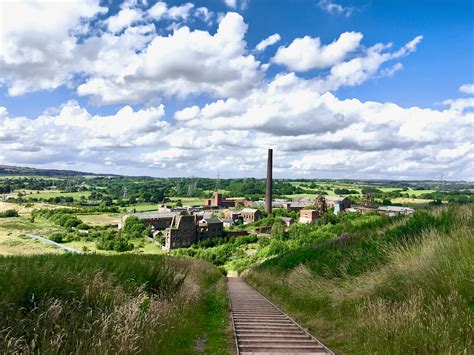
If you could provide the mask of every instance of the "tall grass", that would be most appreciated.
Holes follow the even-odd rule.
[[[289,265],[287,257],[278,258],[252,271],[247,277],[252,283],[292,313],[316,334],[338,351],[350,353],[412,354],[456,353],[474,353],[474,282],[473,278],[474,252],[474,231],[473,206],[451,207],[420,214],[364,236],[355,234],[351,240],[326,246],[309,251],[301,250],[301,263],[296,262],[297,254],[293,254]],[[317,261],[308,256],[318,256]]]
[[[173,329],[179,321],[179,317],[198,305],[204,289],[221,278],[218,271],[206,263],[198,261],[169,259],[162,256],[140,255],[101,256],[96,255],[44,255],[29,257],[0,257],[0,349],[6,353],[48,353],[52,354],[67,353],[134,353],[141,352],[154,353],[168,346],[171,337],[179,335],[173,333]],[[194,346],[188,342],[187,347]]]

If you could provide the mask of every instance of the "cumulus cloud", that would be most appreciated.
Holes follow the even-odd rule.
[[[417,36],[399,49],[395,51],[388,51],[393,45],[379,43],[367,49],[363,55],[351,59],[337,64],[331,67],[329,75],[322,78],[315,79],[315,83],[319,86],[319,91],[333,91],[344,86],[354,86],[359,85],[369,79],[376,76],[389,76],[403,67],[397,63],[389,69],[380,70],[385,63],[401,58],[415,51],[418,43],[422,40],[423,36]]]
[[[174,113],[174,121],[164,121],[164,108],[160,106],[137,110],[127,106],[108,116],[92,115],[75,102],[69,102],[59,108],[55,114],[45,114],[33,120],[22,117],[10,117],[6,109],[0,109],[0,149],[9,162],[36,164],[57,164],[62,161],[91,166],[96,163],[106,164],[120,172],[136,169],[163,176],[195,175],[214,176],[218,171],[227,176],[263,176],[265,163],[265,148],[275,148],[276,174],[283,176],[383,178],[392,177],[421,178],[438,177],[441,170],[446,177],[470,179],[474,153],[474,145],[471,141],[474,113],[454,107],[439,110],[414,107],[404,108],[392,103],[365,102],[355,99],[338,99],[333,93],[319,93],[312,81],[299,78],[294,74],[281,75],[245,97],[220,100],[200,106],[190,106]]]
[[[248,4],[250,0],[224,0],[225,4],[229,7],[233,9],[238,9],[245,10],[248,6]]]
[[[461,86],[460,85],[459,91],[463,93],[468,94],[474,95],[474,84],[465,84]]]
[[[133,22],[137,21],[143,17],[142,11],[132,8],[127,7],[120,10],[116,15],[112,16],[107,19],[108,30],[113,33],[119,32],[125,28],[130,26]]]
[[[354,32],[345,32],[335,41],[327,45],[321,45],[321,41],[319,37],[314,38],[309,36],[295,39],[288,47],[280,47],[273,59],[275,63],[283,65],[294,71],[306,71],[312,69],[322,69],[331,67],[342,61],[352,52],[358,48],[363,37],[362,33]]]
[[[440,168],[454,178],[470,178],[474,146],[470,141],[473,113],[451,107],[446,110],[423,109],[416,107],[404,108],[392,103],[362,102],[356,99],[342,100],[330,93],[319,93],[311,80],[303,80],[292,74],[280,76],[266,86],[241,99],[220,100],[200,107],[194,106],[176,113],[174,117],[179,117],[179,132],[167,141],[180,147],[199,151],[211,147],[213,140],[207,138],[215,132],[223,132],[224,136],[232,132],[242,132],[246,138],[241,140],[240,148],[229,147],[225,150],[234,157],[241,151],[243,155],[260,154],[259,166],[264,160],[263,147],[273,147],[278,154],[284,176],[292,176],[321,174],[326,177],[348,174],[352,177],[405,177],[420,178],[429,176],[438,177]],[[224,146],[232,143],[228,137],[219,143]]]
[[[57,2],[33,0],[28,2],[16,1],[1,2],[0,7],[1,12],[0,47],[0,83],[8,85],[8,91],[11,96],[20,95],[30,91],[45,89],[53,89],[68,82],[72,77],[71,71],[76,63],[77,44],[72,33],[83,30],[82,22],[95,17],[98,13],[105,13],[107,9],[100,6],[98,0],[74,0]]]
[[[92,115],[74,101],[69,101],[58,109],[57,114],[44,114],[34,119],[29,119],[25,117],[13,117],[5,116],[0,121],[0,150],[7,153],[10,162],[46,163],[73,162],[103,163],[106,156],[114,155],[114,151],[132,150],[145,145],[141,142],[146,136],[165,132],[169,126],[167,122],[162,120],[164,113],[164,106],[152,107],[135,111],[129,106],[123,106],[116,114],[107,116],[97,115]],[[133,154],[126,158],[133,161]]]
[[[267,47],[272,45],[276,43],[281,40],[280,34],[276,33],[270,36],[258,43],[255,49],[260,52],[264,51]]]
[[[221,21],[215,35],[206,31],[192,30],[185,26],[175,30],[173,34],[168,36],[156,36],[140,53],[126,57],[126,63],[118,70],[108,73],[96,73],[78,87],[78,94],[83,95],[93,95],[99,103],[134,103],[143,102],[157,94],[183,97],[193,94],[205,93],[218,97],[240,96],[260,81],[262,74],[259,62],[251,55],[246,53],[246,43],[244,39],[247,27],[242,17],[236,13],[228,13]],[[105,58],[101,58],[95,63],[105,68],[109,61]],[[119,53],[118,57],[125,57]]]
[[[318,4],[319,7],[326,12],[330,14],[340,14],[345,16],[348,17],[353,13],[354,9],[355,8],[340,5],[335,2],[331,0],[320,0]]]
[[[110,77],[111,70],[126,74],[133,69],[133,61],[146,47],[156,35],[156,29],[153,22],[165,20],[164,27],[169,23],[178,23],[177,29],[190,18],[200,19],[210,25],[214,14],[205,7],[196,8],[190,3],[169,7],[166,3],[160,2],[147,9],[146,2],[125,1],[116,13],[100,21],[98,16],[108,13],[109,9],[99,5],[99,0],[90,0],[44,1],[34,0],[26,2],[4,2],[0,4],[2,25],[0,31],[0,83],[8,88],[8,93],[13,96],[20,95],[33,91],[54,89],[62,85],[77,86],[77,81],[87,78],[105,86],[115,86],[118,82],[106,83],[107,79],[121,81],[120,77]],[[122,97],[126,90],[122,88]],[[142,82],[141,86],[145,87],[146,83]]]
[[[247,25],[241,15],[231,12],[221,16],[217,30],[205,30],[189,27],[196,21],[203,21],[205,26],[213,21],[214,14],[205,7],[196,8],[191,2],[170,7],[166,2],[153,3],[126,1],[113,15],[103,16],[107,10],[96,1],[71,1],[58,2],[33,1],[23,3],[9,2],[6,24],[0,33],[0,83],[7,87],[11,95],[68,85],[98,104],[123,104],[113,115],[94,115],[75,101],[70,101],[37,117],[13,117],[5,107],[0,107],[0,160],[5,163],[64,167],[68,164],[88,170],[126,173],[134,172],[165,176],[194,175],[216,176],[217,171],[228,176],[264,176],[265,151],[269,146],[275,149],[276,175],[286,176],[371,178],[394,177],[421,178],[438,177],[441,170],[447,177],[471,179],[474,154],[472,133],[474,97],[446,99],[438,109],[399,106],[393,103],[364,102],[357,99],[339,99],[335,94],[338,88],[359,85],[372,78],[391,76],[403,68],[402,59],[415,51],[423,36],[417,36],[398,49],[389,44],[377,43],[368,47],[362,45],[362,33],[346,31],[330,44],[322,44],[320,38],[305,36],[279,48],[272,61],[293,71],[263,78],[268,63],[261,64],[246,46]],[[165,113],[164,106],[158,104],[163,96],[200,99],[175,112]],[[276,33],[258,43],[254,51],[260,52],[279,41],[281,37]],[[332,1],[320,1],[333,13],[343,13],[344,8]],[[228,1],[228,5],[241,9],[246,1]],[[460,87],[462,93],[472,94],[472,83]],[[296,73],[317,70],[313,76],[307,73],[302,78]]]
[[[181,19],[186,21],[191,14],[191,10],[195,7],[192,3],[186,3],[182,5],[169,7],[165,2],[158,2],[148,10],[148,15],[155,19],[168,18],[176,20]],[[201,8],[200,7],[199,13],[203,13],[203,9],[205,9],[207,13],[207,8]]]

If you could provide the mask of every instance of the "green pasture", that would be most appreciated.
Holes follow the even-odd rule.
[[[26,193],[27,194],[23,197],[27,199],[32,198],[39,198],[46,199],[58,197],[72,197],[76,200],[80,200],[81,196],[83,196],[87,198],[91,195],[91,191],[70,192],[48,191],[25,190],[17,190],[12,194],[17,194],[17,193],[25,191]]]

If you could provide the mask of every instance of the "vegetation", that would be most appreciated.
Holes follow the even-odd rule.
[[[363,193],[371,193],[379,205],[415,205],[418,211],[411,217],[392,218],[375,214],[327,214],[316,223],[285,226],[280,217],[298,218],[297,213],[277,209],[256,223],[228,228],[229,236],[204,240],[190,248],[174,250],[171,257],[132,254],[162,253],[159,243],[151,238],[151,230],[136,218],[130,217],[121,231],[115,227],[123,213],[156,210],[158,202],[170,205],[197,205],[216,190],[216,180],[200,178],[154,178],[55,173],[40,176],[26,169],[23,175],[4,169],[9,175],[0,176],[0,216],[13,218],[0,218],[0,255],[65,253],[41,242],[27,238],[26,233],[37,234],[76,249],[105,255],[72,256],[68,255],[0,258],[0,325],[0,348],[5,352],[65,353],[69,352],[120,353],[223,353],[227,347],[227,304],[224,281],[217,269],[204,262],[208,261],[223,270],[241,273],[260,290],[289,312],[338,353],[473,353],[473,293],[472,270],[474,250],[472,232],[474,185],[469,182],[415,181],[315,180],[274,180],[275,197],[313,197],[319,194],[342,195],[360,203]],[[221,179],[218,187],[223,196],[257,200],[264,197],[264,179]]]
[[[0,257],[0,325],[0,348],[6,353],[195,353],[197,341],[203,352],[219,353],[216,349],[225,349],[227,344],[226,319],[227,299],[220,272],[203,262],[188,260],[169,259],[161,256],[147,256],[125,255],[121,256],[75,255],[45,255],[30,257]]]
[[[15,217],[19,217],[19,212],[13,209],[9,209],[2,212],[0,212],[0,218],[6,218]]]
[[[293,250],[270,259],[255,267],[246,276],[247,280],[288,311],[336,351],[347,353],[472,353],[474,349],[473,337],[474,311],[474,285],[472,277],[472,266],[474,262],[474,210],[472,206],[442,208],[431,211],[420,211],[410,218],[402,219],[390,224],[380,223],[378,227],[367,228],[360,226],[336,240]]]

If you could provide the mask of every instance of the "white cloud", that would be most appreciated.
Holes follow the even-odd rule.
[[[412,40],[395,52],[386,51],[391,48],[391,44],[385,44],[379,43],[367,49],[364,55],[337,64],[332,67],[329,74],[322,78],[315,79],[315,84],[319,86],[319,91],[333,91],[344,86],[354,86],[359,85],[369,79],[376,76],[390,76],[396,71],[402,68],[398,63],[388,69],[379,72],[382,65],[395,59],[399,59],[411,53],[416,50],[416,46],[421,40],[423,36],[418,36]]]
[[[346,7],[336,3],[334,1],[330,0],[320,0],[318,4],[321,9],[330,14],[341,14],[347,17],[348,17],[353,13],[354,9],[354,8],[350,7]]]
[[[473,95],[474,93],[474,84],[465,84],[461,86],[460,85],[459,91],[466,94],[470,94]]]
[[[228,13],[220,22],[217,32],[213,35],[206,31],[192,30],[185,26],[175,30],[173,34],[168,36],[155,36],[148,46],[139,53],[130,56],[118,55],[126,60],[123,67],[110,73],[98,73],[79,86],[77,91],[81,95],[92,95],[101,103],[134,103],[143,102],[157,95],[179,96],[184,97],[191,94],[207,93],[214,96],[226,97],[231,96],[240,96],[260,81],[262,74],[259,62],[251,55],[246,53],[246,44],[244,37],[248,27],[238,13]],[[104,67],[108,66],[108,61],[101,58],[97,63]]]
[[[237,6],[237,0],[224,0],[227,6],[231,7],[232,8],[236,8]]]
[[[449,99],[442,102],[442,104],[450,107],[450,110],[453,110],[462,112],[467,109],[472,108],[474,108],[474,98],[462,98],[458,99]]]
[[[195,7],[192,3],[186,3],[182,5],[169,7],[165,2],[158,2],[148,10],[149,17],[150,16],[156,20],[163,18],[167,18],[176,20],[181,19],[186,21],[191,14],[191,10]],[[207,9],[202,7],[199,11],[200,12],[204,11],[202,9]]]
[[[136,58],[156,34],[155,26],[150,21],[166,21],[164,25],[171,22],[178,28],[192,16],[210,24],[214,14],[203,7],[194,10],[194,5],[190,3],[169,7],[164,3],[157,3],[147,11],[145,2],[125,1],[117,13],[103,20],[92,22],[97,19],[97,14],[105,14],[109,9],[99,6],[99,0],[85,0],[45,1],[34,0],[26,2],[0,2],[0,74],[0,85],[6,86],[10,95],[20,95],[33,91],[54,89],[62,85],[73,87],[86,78],[111,86],[118,83],[106,83],[105,78],[120,80],[117,76],[110,78],[111,71],[126,73],[131,69]],[[122,88],[120,95],[127,90]]]
[[[206,7],[200,7],[196,9],[196,17],[198,17],[208,24],[212,24],[213,18],[214,18],[214,14],[211,10],[210,12]]]
[[[295,39],[288,47],[280,47],[273,59],[275,63],[283,65],[294,71],[305,71],[313,69],[322,69],[331,67],[345,59],[347,55],[354,51],[358,48],[363,37],[362,33],[354,32],[345,32],[335,41],[327,45],[321,45],[320,38],[307,36]]]
[[[73,34],[86,28],[82,21],[93,18],[99,13],[104,13],[107,9],[99,6],[99,0],[85,0],[47,1],[33,0],[29,2],[19,1],[0,2],[0,66],[0,82],[8,86],[9,95],[19,95],[36,90],[53,89],[70,81],[72,68],[76,65],[77,45]]]
[[[258,43],[255,49],[260,52],[264,51],[267,47],[272,45],[276,43],[281,40],[280,34],[276,33],[270,36]]]
[[[110,32],[114,33],[119,32],[125,28],[130,26],[132,23],[137,21],[142,18],[143,15],[141,11],[131,8],[124,8],[119,11],[115,16],[112,16],[107,19],[108,28]]]
[[[109,116],[92,115],[75,102],[69,102],[58,109],[56,114],[45,114],[35,119],[9,116],[5,108],[0,109],[0,148],[5,163],[45,164],[58,167],[63,161],[88,170],[100,170],[95,164],[108,164],[109,172],[126,173],[132,171],[164,176],[195,175],[214,176],[218,172],[227,176],[264,176],[265,148],[275,148],[275,173],[279,176],[295,177],[299,176],[379,178],[437,178],[442,171],[447,178],[466,179],[472,178],[471,168],[474,158],[474,147],[471,141],[474,113],[451,108],[443,110],[423,109],[416,107],[404,108],[392,103],[362,102],[356,99],[341,100],[330,93],[319,93],[311,80],[303,80],[292,74],[280,76],[244,97],[221,100],[202,106],[191,106],[174,113],[175,122],[169,123],[163,120],[164,108],[160,106],[139,110],[126,106]]]
[[[224,0],[225,4],[229,7],[235,10],[241,9],[239,10],[244,10],[248,7],[249,3],[250,0]]]
[[[6,163],[65,167],[68,163],[82,169],[123,173],[137,172],[158,175],[215,175],[217,171],[227,175],[264,176],[265,148],[275,147],[276,174],[287,176],[362,177],[406,177],[417,178],[438,177],[441,170],[447,177],[471,179],[474,156],[472,133],[474,98],[468,97],[445,100],[441,109],[405,108],[392,103],[365,102],[355,99],[340,100],[334,93],[341,87],[359,85],[369,79],[390,76],[403,68],[401,58],[415,51],[423,37],[417,36],[399,49],[380,42],[367,48],[361,44],[362,33],[345,32],[331,44],[323,45],[319,39],[306,36],[278,49],[273,61],[295,71],[323,69],[305,80],[292,72],[263,80],[263,73],[270,63],[260,64],[249,51],[245,38],[247,25],[239,14],[231,12],[222,17],[216,32],[188,28],[187,24],[202,20],[209,25],[215,15],[206,8],[195,8],[191,2],[169,7],[164,1],[154,4],[148,11],[145,2],[127,1],[113,17],[103,20],[91,31],[91,20],[104,11],[95,0],[58,2],[40,1],[1,6],[8,16],[0,16],[6,24],[0,34],[3,45],[0,49],[0,79],[13,95],[41,89],[52,89],[65,84],[101,104],[124,103],[123,107],[110,115],[93,115],[73,100],[36,118],[12,117],[5,107],[0,107],[0,160]],[[207,104],[195,105],[191,99],[189,105],[165,118],[164,106],[158,104],[163,96],[194,97],[212,97]],[[254,50],[261,52],[281,39],[275,34],[260,42]],[[461,92],[472,93],[472,83],[460,87]],[[245,2],[236,1],[229,4],[241,9]],[[142,104],[148,108],[134,109],[127,105]],[[157,24],[176,28],[170,33]],[[337,13],[339,4],[328,2]],[[16,16],[22,21],[12,21]]]
[[[7,152],[10,162],[47,163],[70,162],[103,163],[105,157],[119,151],[128,150],[130,155],[125,158],[119,155],[118,159],[128,159],[133,161],[133,150],[144,145],[139,141],[148,135],[166,132],[169,126],[167,122],[163,121],[164,111],[163,106],[152,107],[135,111],[129,106],[122,107],[116,114],[108,116],[92,115],[74,101],[70,101],[58,109],[57,114],[44,114],[35,119],[28,119],[24,117],[4,117],[0,122],[0,150]]]
[[[152,17],[156,19],[159,19],[163,17],[167,13],[168,9],[167,3],[159,1],[148,10],[148,14]]]
[[[299,79],[292,73],[277,78],[266,86],[261,87],[245,98],[221,100],[200,107],[194,106],[176,113],[175,117],[185,117],[178,122],[180,129],[163,139],[169,144],[182,149],[187,149],[204,154],[206,162],[230,155],[236,160],[235,166],[247,166],[246,172],[256,175],[264,165],[264,147],[273,147],[277,153],[281,168],[276,169],[286,176],[315,175],[338,177],[348,174],[352,177],[388,178],[392,177],[423,178],[429,177],[436,178],[441,170],[453,178],[470,178],[474,147],[469,143],[472,127],[473,113],[451,109],[442,111],[415,107],[405,108],[391,103],[363,102],[356,99],[340,100],[331,93],[319,94],[311,80]],[[248,162],[239,161],[241,156],[253,156],[258,158],[257,166],[248,170]],[[216,141],[210,137],[216,132],[222,133],[224,139]],[[207,153],[208,148],[219,146],[218,154]],[[234,132],[241,132],[241,136]]]

